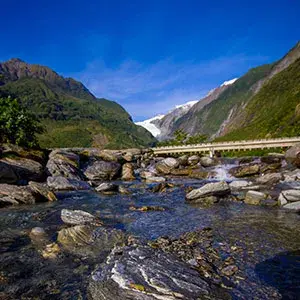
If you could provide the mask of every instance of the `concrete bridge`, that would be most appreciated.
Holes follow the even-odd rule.
[[[253,140],[233,141],[227,142],[205,143],[192,145],[174,146],[156,147],[152,149],[155,155],[177,154],[190,153],[203,153],[208,154],[212,157],[215,152],[234,151],[241,151],[257,149],[285,148],[291,147],[297,143],[300,143],[300,137],[294,137],[290,138],[265,139],[257,140]]]

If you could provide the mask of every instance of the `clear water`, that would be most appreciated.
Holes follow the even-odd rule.
[[[234,298],[243,299],[300,299],[300,215],[279,209],[250,206],[235,202],[228,202],[216,204],[209,208],[203,208],[199,206],[187,204],[184,200],[184,186],[178,187],[166,193],[160,194],[153,194],[143,189],[144,185],[138,182],[132,189],[134,194],[106,196],[91,192],[74,192],[61,194],[59,202],[0,209],[0,299],[49,299],[86,299],[86,288],[88,276],[100,259],[81,257],[69,254],[58,260],[44,260],[32,244],[28,234],[33,227],[39,226],[44,228],[54,242],[58,230],[63,226],[60,216],[61,208],[78,209],[87,211],[100,217],[107,226],[121,229],[145,239],[154,239],[160,236],[169,236],[176,237],[185,232],[206,227],[212,227],[215,235],[216,243],[228,242],[232,245],[242,246],[243,251],[236,256],[236,262],[243,275],[232,291]],[[131,205],[139,206],[146,205],[164,206],[167,210],[147,213],[128,210]],[[205,183],[200,181],[186,181],[176,180],[175,183],[197,187]]]

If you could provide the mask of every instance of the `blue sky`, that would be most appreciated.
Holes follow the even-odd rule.
[[[0,24],[0,61],[14,57],[18,57],[28,62],[47,65],[65,76],[71,76],[81,81],[97,96],[117,101],[126,108],[135,120],[141,120],[159,113],[164,113],[174,106],[192,100],[199,99],[212,88],[227,80],[240,76],[252,67],[277,60],[300,40],[299,16],[300,12],[300,1],[296,0],[251,0],[228,1],[174,0],[108,0],[91,0],[81,1],[77,0],[41,1],[0,0],[1,13]]]

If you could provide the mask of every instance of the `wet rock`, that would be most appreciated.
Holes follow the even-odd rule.
[[[200,160],[200,164],[204,167],[211,167],[215,165],[216,164],[215,160],[209,157],[201,157]]]
[[[260,204],[262,200],[266,199],[267,195],[261,192],[255,191],[248,191],[246,194],[246,196],[244,202],[248,204],[254,205],[258,205]]]
[[[42,254],[43,258],[48,259],[54,259],[58,258],[59,255],[61,251],[60,248],[57,243],[52,243],[47,245],[46,245],[45,249],[42,250]]]
[[[227,266],[222,269],[222,273],[227,276],[231,276],[235,274],[238,270],[238,267],[235,265],[229,265]]]
[[[131,211],[139,211],[143,212],[156,211],[165,211],[165,208],[158,206],[144,206],[140,207],[132,206],[129,208]]]
[[[92,233],[93,229],[91,226],[85,225],[77,225],[75,226],[61,229],[58,233],[57,240],[59,243],[65,246],[81,246],[89,244],[92,240]]]
[[[280,199],[280,203],[286,204],[283,202],[285,202],[284,199],[288,202],[295,202],[300,201],[300,190],[284,190],[286,191],[282,191],[279,197]]]
[[[183,169],[175,169],[171,170],[171,175],[178,176],[189,176],[191,173],[191,169],[185,168],[181,168]]]
[[[283,175],[280,173],[269,173],[271,174],[266,174],[262,176],[261,176],[255,181],[260,184],[273,184],[277,183],[283,179]]]
[[[274,163],[272,164],[268,164],[262,165],[260,169],[260,173],[264,174],[265,173],[271,173],[275,172],[280,169],[281,169],[282,165],[281,163]]]
[[[154,177],[156,174],[154,172],[146,171],[141,171],[140,173],[140,177],[144,179],[148,178],[149,177]]]
[[[46,234],[45,230],[41,227],[35,227],[31,230],[30,235],[35,236],[45,236]]]
[[[124,186],[123,185],[119,185],[118,188],[119,193],[126,195],[131,194],[130,190]]]
[[[201,158],[197,155],[193,155],[189,157],[188,160],[188,165],[193,166],[197,165],[199,163],[200,159]]]
[[[202,169],[192,169],[189,174],[189,176],[190,178],[205,179],[209,177],[209,172],[206,171]]]
[[[292,164],[298,168],[300,168],[300,143],[299,143],[287,150],[285,154],[285,157],[288,162]]]
[[[292,202],[284,205],[283,208],[292,210],[297,211],[299,212],[300,210],[300,201],[296,201],[298,202]]]
[[[119,176],[121,166],[119,163],[115,162],[100,161],[97,161],[93,162],[86,168],[84,173],[87,178],[91,180],[111,180]]]
[[[29,187],[43,198],[46,200],[44,201],[49,201],[54,202],[52,201],[57,201],[57,198],[55,194],[51,191],[47,185],[48,184],[36,182],[31,181],[30,183],[29,181]]]
[[[54,150],[50,153],[48,162],[46,166],[48,173],[52,176],[60,176],[72,179],[81,180],[84,178],[82,173],[79,167],[80,162],[79,155],[75,154],[75,153],[62,150],[58,149],[59,150]]]
[[[48,177],[47,180],[47,186],[54,190],[88,190],[91,188],[89,184],[87,182],[79,180],[68,178],[61,176],[56,176],[52,177]]]
[[[33,204],[40,199],[38,196],[30,187],[26,186],[19,186],[4,184],[0,184],[0,206],[12,205],[19,204]]]
[[[229,186],[226,182],[222,181],[223,182],[217,182],[205,184],[203,187],[196,189],[193,190],[186,195],[186,200],[188,201],[192,201],[201,200],[201,198],[204,198],[210,196],[224,196],[229,195],[231,191]]]
[[[288,201],[286,199],[282,194],[283,193],[281,193],[278,198],[278,205],[281,206],[282,206],[288,203]]]
[[[166,192],[168,188],[170,188],[175,187],[171,184],[167,183],[163,182],[163,183],[156,184],[151,188],[151,192],[156,193],[161,193]]]
[[[250,176],[252,176],[258,174],[260,171],[260,165],[258,164],[253,164],[249,165],[246,165],[235,167],[229,170],[229,173],[233,176],[237,178],[245,177]]]
[[[276,201],[272,199],[264,199],[260,201],[260,204],[261,206],[272,207],[278,206],[278,201]]]
[[[117,192],[118,190],[118,186],[114,184],[110,183],[101,183],[95,190],[98,192]]]
[[[251,186],[253,183],[251,181],[241,180],[239,181],[232,181],[229,185],[232,190],[236,190],[246,187]]]
[[[44,168],[41,163],[30,159],[18,157],[8,157],[0,160],[0,181],[8,183],[16,183],[21,180],[28,182],[29,180],[38,181],[43,180],[45,176],[44,172]]]
[[[146,178],[146,182],[150,183],[159,182],[165,182],[166,180],[164,177],[154,176],[150,177],[148,177]]]
[[[128,246],[130,247],[117,248],[109,255],[106,261],[96,270],[92,274],[89,285],[88,290],[91,299],[99,300],[103,299],[107,300],[130,299],[171,299],[200,299],[204,298],[219,299],[226,299],[226,291],[211,285],[205,280],[200,277],[198,272],[185,263],[176,259],[171,255],[154,249],[148,246]]]
[[[80,210],[76,210],[62,209],[61,214],[61,218],[64,223],[71,225],[81,225],[90,224],[99,225],[101,224],[100,220],[91,214],[87,212]]]
[[[122,167],[122,180],[127,181],[135,180],[134,169],[134,168],[133,164],[129,163],[125,163]]]
[[[166,174],[170,174],[171,170],[172,170],[176,168],[179,166],[179,163],[177,159],[169,157],[170,158],[167,158],[163,159],[156,164],[156,169],[159,173]]]

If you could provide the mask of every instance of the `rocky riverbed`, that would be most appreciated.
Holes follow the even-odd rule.
[[[120,151],[89,149],[55,150],[51,152],[31,151],[3,145],[0,163],[0,265],[0,299],[254,299],[298,299],[300,295],[300,252],[300,220],[299,209],[300,193],[299,146],[289,150],[285,156],[274,154],[261,158],[221,159],[193,156],[155,158],[149,150],[132,149]]]

